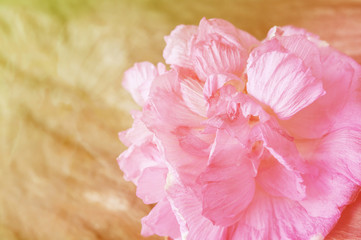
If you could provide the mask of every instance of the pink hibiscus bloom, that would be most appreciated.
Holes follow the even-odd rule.
[[[361,67],[351,59],[333,49],[315,35],[293,27],[275,27],[270,30],[266,39],[260,42],[249,34],[220,19],[202,19],[199,26],[178,26],[165,39],[167,44],[164,51],[165,62],[171,66],[168,71],[162,63],[156,67],[148,62],[138,63],[125,73],[124,86],[132,95],[135,101],[143,107],[142,112],[133,112],[134,123],[132,128],[120,134],[120,138],[129,148],[119,156],[118,161],[126,179],[134,182],[137,186],[137,194],[146,204],[157,203],[149,215],[142,219],[142,235],[147,236],[154,234],[179,239],[199,240],[238,239],[321,239],[329,233],[339,218],[342,211],[354,198],[360,189],[361,181],[361,82]]]

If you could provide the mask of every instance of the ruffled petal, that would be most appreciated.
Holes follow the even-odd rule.
[[[214,225],[210,220],[202,215],[202,204],[200,200],[197,196],[198,194],[192,188],[186,187],[180,183],[180,182],[175,176],[169,175],[171,179],[167,179],[168,185],[167,190],[167,194],[173,210],[178,221],[180,225],[181,234],[183,239],[191,240],[208,239],[221,239],[222,232],[225,231],[223,227]]]
[[[191,40],[193,35],[197,33],[198,26],[188,25],[178,25],[171,33],[170,35],[165,37],[166,45],[163,54],[166,63],[169,64],[178,66],[190,69],[193,69],[191,58]]]
[[[209,148],[205,148],[206,142],[191,133],[187,137],[187,133],[183,136],[184,132],[179,132],[179,128],[174,132],[169,132],[165,129],[161,129],[157,128],[156,133],[157,139],[159,139],[159,143],[161,150],[162,155],[166,161],[170,166],[176,170],[183,184],[188,186],[194,184],[194,183],[201,172],[203,172],[206,166],[209,153]],[[191,140],[198,145],[193,146],[189,146],[189,143],[184,142],[187,138]],[[201,150],[199,152],[195,151],[197,149]]]
[[[208,118],[212,118],[214,116],[226,115],[226,117],[227,117],[231,120],[237,119],[241,115],[240,105],[242,101],[242,98],[241,93],[238,92],[234,86],[230,84],[226,84],[226,85],[219,89],[219,94],[218,94],[214,97],[210,99],[209,100],[209,106],[208,110],[207,115]]]
[[[213,139],[213,135],[205,134],[201,131],[182,126],[177,128],[174,132],[174,133],[178,139],[179,145],[183,151],[191,155],[206,158],[208,157],[210,150],[211,143]]]
[[[242,95],[242,100],[241,107],[242,113],[244,117],[249,119],[250,123],[251,126],[259,122],[263,123],[271,119],[271,117],[257,102],[247,95]],[[252,117],[256,117],[257,118],[252,120]]]
[[[151,211],[148,216],[141,219],[142,224],[142,228],[141,233],[144,236],[150,236],[156,234],[162,236],[168,236],[174,239],[179,238],[181,234],[180,233],[180,227],[168,201],[165,197],[164,199],[159,202]]]
[[[291,26],[282,26],[284,27],[275,26],[270,29],[267,35],[267,39],[271,39],[275,37],[286,36],[297,36],[297,35],[305,37],[309,40],[315,43],[319,47],[327,47],[330,45],[326,42],[319,39],[321,38],[317,35],[309,32],[304,29]]]
[[[238,221],[242,212],[252,200],[255,189],[255,182],[252,173],[251,162],[246,158],[247,150],[237,141],[230,141],[231,137],[226,133],[222,133],[222,131],[218,131],[207,168],[204,173],[201,174],[199,179],[202,185],[203,203],[203,215],[211,220],[215,225],[228,226]]]
[[[151,142],[146,142],[139,146],[132,145],[117,158],[118,163],[120,168],[124,173],[124,178],[129,181],[133,181],[137,186],[139,178],[143,172],[146,168],[159,165],[161,161],[161,156],[156,145]]]
[[[327,235],[337,221],[337,218],[314,218],[308,215],[305,209],[297,202],[283,198],[272,197],[260,191],[257,191],[251,204],[238,223],[232,227],[228,228],[223,234],[222,239],[248,239],[271,240],[276,240],[280,239],[284,240],[321,239]]]
[[[170,72],[159,77],[154,82],[151,92],[149,102],[143,110],[143,120],[148,129],[153,132],[157,139],[157,143],[161,149],[162,155],[167,162],[178,171],[181,179],[188,183],[192,183],[199,174],[205,167],[207,160],[207,156],[201,157],[199,153],[193,150],[197,149],[202,149],[207,150],[203,141],[208,137],[202,138],[193,137],[195,133],[187,136],[183,131],[177,131],[180,129],[203,129],[202,122],[205,121],[203,117],[194,112],[197,108],[188,106],[184,96],[182,96],[181,86],[176,72],[172,70]],[[192,140],[200,146],[190,146],[187,140]]]
[[[278,161],[280,163],[288,169],[288,170],[300,173],[305,170],[304,161],[297,149],[292,137],[291,137],[284,131],[280,128],[276,121],[272,119],[267,122],[263,124],[258,124],[254,129],[258,132],[259,136],[259,140],[263,142],[264,146]]]
[[[303,60],[303,64],[307,67],[311,69],[313,76],[318,79],[322,79],[323,71],[322,71],[320,51],[317,45],[308,39],[304,36],[300,35],[295,35],[291,36],[285,36],[278,38],[282,46],[287,49],[288,52],[294,54],[298,57]]]
[[[164,188],[166,180],[168,169],[164,167],[149,167],[145,169],[144,170],[138,181],[138,185],[136,193],[137,196],[142,199],[145,204],[150,204],[155,203],[161,200],[165,196],[165,192]]]
[[[227,82],[229,82],[239,90],[243,90],[245,86],[245,82],[240,79],[240,78],[233,74],[212,74],[208,76],[206,81],[204,85],[203,91],[204,95],[208,100],[216,94],[218,90],[222,88]]]
[[[314,217],[335,218],[339,218],[340,215],[343,208],[353,200],[357,192],[359,187],[354,183],[341,174],[335,173],[331,170],[324,167],[323,165],[319,167],[312,165],[311,168],[318,168],[319,170],[317,175],[309,174],[305,175],[304,179],[307,191],[307,197],[299,202],[307,211],[310,216]]]
[[[180,82],[180,90],[184,101],[186,106],[193,112],[203,117],[206,117],[207,113],[207,102],[203,94],[203,87],[198,81],[190,79],[186,79]]]
[[[298,201],[304,199],[306,195],[306,188],[303,183],[303,179],[300,174],[290,170],[286,169],[283,165],[279,164],[276,160],[262,159],[259,168],[258,174],[256,178],[257,183],[268,193],[273,196],[278,197],[283,197]]]
[[[201,42],[194,47],[193,54],[193,58],[195,71],[200,79],[205,81],[209,75],[214,74],[233,74],[240,77],[246,65],[246,61],[248,53],[245,49],[241,49],[230,45],[227,45],[219,41],[212,40],[208,42]]]
[[[312,75],[311,70],[303,65],[302,60],[294,55],[276,51],[272,51],[263,54],[254,60],[251,55],[248,62],[247,71],[248,76],[247,89],[248,93],[264,104],[271,108],[274,113],[281,119],[287,119],[302,109],[306,107],[318,98],[324,94],[321,80],[315,79]]]
[[[134,120],[133,124],[131,128],[118,134],[119,139],[127,146],[129,147],[133,144],[138,146],[142,144],[147,141],[151,140],[153,136],[152,132],[149,131],[141,119],[142,115],[142,113],[137,111],[132,112],[132,116]]]
[[[317,149],[314,157],[320,161],[325,169],[327,169],[335,173],[343,174],[343,175],[359,185],[361,185],[361,156],[360,152],[361,146],[361,126],[349,126],[334,131],[330,133],[322,140]]]
[[[200,123],[204,118],[200,115],[192,111],[198,109],[193,105],[192,110],[188,106],[182,95],[181,88],[177,72],[172,70],[158,77],[154,81],[151,90],[149,104],[144,107],[143,121],[145,122],[148,128],[152,128],[153,125],[165,127],[166,126],[179,126],[200,127]],[[200,114],[203,114],[203,108]]]
[[[233,45],[241,49],[246,49],[249,53],[250,49],[251,49],[259,44],[258,40],[248,33],[244,31],[238,29],[230,23],[222,19],[208,19],[204,18],[200,21],[199,28],[199,32],[197,36],[197,41],[207,41],[211,39],[216,40],[221,38],[224,43]]]
[[[359,73],[357,75],[357,65],[353,64],[353,60],[331,49],[327,50],[327,54],[323,53],[322,63],[323,81],[323,86],[326,92],[326,94],[322,96],[306,108],[303,109],[286,121],[281,121],[281,125],[285,127],[291,134],[297,138],[319,138],[328,132],[336,121],[339,121],[339,114],[345,107],[345,105],[349,105],[351,101],[356,101],[350,99],[350,92],[352,92],[352,84],[358,81]]]
[[[124,73],[123,84],[124,88],[130,92],[134,100],[141,106],[143,106],[147,100],[151,86],[152,82],[156,76],[165,72],[165,66],[159,62],[158,68],[152,64],[148,62],[140,62],[142,63],[137,63],[131,68]]]

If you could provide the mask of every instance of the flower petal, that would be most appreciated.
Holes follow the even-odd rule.
[[[252,199],[255,189],[255,182],[251,170],[252,168],[251,163],[246,157],[246,149],[237,141],[231,142],[229,134],[224,134],[219,130],[213,147],[213,151],[210,157],[210,163],[205,172],[201,174],[199,179],[202,184],[203,204],[203,215],[211,220],[215,225],[228,226],[237,222],[238,221],[243,210],[248,206]]]
[[[208,42],[201,42],[194,47],[193,54],[194,67],[197,74],[200,79],[205,81],[209,75],[214,74],[233,74],[240,77],[246,65],[246,61],[248,53],[245,49],[240,49],[236,47],[225,44],[219,41],[212,40]]]
[[[271,164],[267,164],[268,166],[264,167],[266,161],[271,161],[266,159],[262,159],[259,167],[258,174],[256,178],[257,183],[268,193],[273,196],[279,197],[283,197],[288,198],[294,200],[301,200],[305,198],[306,194],[306,189],[303,183],[303,179],[300,174],[289,170],[275,160],[273,160]]]
[[[319,159],[322,163],[325,169],[333,170],[333,172],[340,173],[359,185],[361,185],[361,157],[360,153],[361,145],[361,126],[349,126],[334,131],[326,136],[321,142],[316,151],[315,158]]]
[[[312,239],[312,237],[319,236],[324,237],[332,228],[337,221],[337,218],[314,218],[309,216],[304,208],[297,202],[283,198],[272,197],[260,191],[257,191],[251,204],[238,223],[232,227],[228,228],[224,233],[221,239],[249,239],[272,240],[276,240],[280,239],[284,240],[307,239]]]
[[[198,194],[192,189],[181,184],[179,180],[175,178],[167,182],[171,182],[167,188],[167,193],[173,210],[175,214],[180,225],[182,239],[192,240],[207,239],[220,239],[224,228],[220,226],[216,226],[208,219],[202,215],[202,204],[197,196]]]
[[[264,110],[261,105],[260,106],[257,102],[247,95],[242,95],[242,100],[241,109],[244,117],[247,118],[254,117],[258,117],[261,123],[262,122],[263,123],[269,120],[270,119],[270,115],[265,111]]]
[[[134,120],[133,124],[131,128],[118,134],[119,139],[127,146],[129,147],[133,144],[138,146],[142,144],[147,141],[151,140],[151,139],[153,135],[147,128],[141,119],[143,113],[136,111],[135,110],[132,114]]]
[[[203,94],[203,87],[198,81],[190,79],[186,79],[180,82],[180,89],[182,96],[183,99],[187,107],[193,112],[203,117],[206,117],[207,113],[207,102]]]
[[[141,219],[142,224],[142,228],[141,233],[144,236],[150,236],[156,234],[162,236],[168,236],[175,239],[180,237],[180,230],[179,225],[175,216],[172,210],[168,200],[165,198],[159,202],[151,211],[148,216]]]
[[[245,85],[244,80],[243,82],[240,78],[233,74],[212,74],[208,76],[203,88],[203,92],[205,97],[209,99],[215,95],[213,94],[216,94],[218,90],[222,88],[227,82],[232,81],[233,85],[236,82],[239,88],[240,89],[244,89]]]
[[[136,193],[137,196],[142,199],[145,204],[150,204],[155,203],[159,201],[165,196],[165,192],[164,188],[166,180],[168,169],[164,167],[149,167],[145,169],[144,170],[138,181],[138,185]]]
[[[304,161],[301,156],[297,149],[292,137],[289,136],[286,132],[282,130],[273,118],[265,123],[256,125],[254,130],[259,132],[259,140],[263,141],[264,147],[284,166],[291,171],[300,172],[304,171]]]
[[[241,92],[240,94],[233,85],[225,85],[219,89],[219,94],[218,94],[214,97],[210,99],[209,100],[209,106],[208,110],[207,115],[208,118],[212,118],[214,116],[221,115],[225,115],[231,120],[237,119],[241,114],[240,113],[240,104],[242,100]]]
[[[174,132],[174,133],[177,137],[179,142],[179,146],[186,152],[194,156],[203,157],[207,158],[209,154],[210,147],[212,139],[209,134],[204,134],[200,131],[188,128],[189,127],[178,127]]]
[[[248,62],[247,71],[248,76],[247,89],[248,93],[264,104],[271,108],[276,115],[281,119],[287,119],[310,104],[324,94],[321,81],[313,77],[310,69],[304,66],[301,59],[291,54],[277,51],[273,51],[262,54],[254,60],[251,55]]]
[[[267,35],[267,39],[271,39],[275,37],[284,36],[291,36],[300,35],[305,37],[309,40],[315,43],[319,47],[326,47],[330,45],[327,42],[320,40],[319,36],[315,34],[309,32],[304,29],[291,26],[285,26],[281,27],[275,26],[270,29]]]
[[[287,51],[294,54],[298,57],[303,60],[303,64],[307,67],[311,69],[313,76],[318,79],[321,79],[323,74],[320,57],[320,51],[317,45],[311,41],[306,38],[308,37],[301,35],[294,35],[292,36],[285,36],[278,38],[282,46],[287,49]]]
[[[199,28],[199,32],[197,36],[197,41],[206,41],[211,39],[215,40],[221,38],[224,43],[230,44],[235,46],[241,49],[245,49],[248,51],[259,44],[258,40],[248,33],[244,31],[238,29],[230,23],[222,19],[208,19],[204,18],[200,21]]]
[[[323,86],[326,92],[326,94],[322,96],[306,108],[303,109],[287,120],[281,121],[281,125],[285,127],[291,134],[297,138],[320,138],[330,130],[332,126],[339,118],[339,113],[344,109],[345,105],[349,105],[351,100],[349,96],[352,88],[352,84],[358,81],[357,68],[351,59],[333,50],[327,50],[327,54],[323,53],[322,63],[323,81]]]
[[[310,216],[317,217],[331,218],[332,217],[339,217],[343,209],[346,205],[350,204],[355,195],[358,191],[359,187],[344,176],[340,174],[334,173],[328,169],[321,165],[318,175],[305,175],[304,178],[307,191],[307,197],[299,202],[307,211]],[[313,165],[312,167],[314,168],[317,166]]]
[[[179,126],[200,127],[200,122],[204,120],[200,115],[192,111],[193,110],[198,109],[192,107],[192,110],[187,105],[183,98],[181,90],[180,80],[176,71],[172,70],[154,79],[150,94],[149,104],[144,107],[143,121],[144,121],[149,129],[153,126],[165,127],[166,126]],[[199,113],[203,115],[203,110]]]
[[[118,163],[120,168],[124,173],[124,177],[126,180],[134,182],[137,186],[139,178],[144,170],[146,168],[159,165],[161,160],[161,156],[156,145],[151,142],[146,142],[139,146],[132,145],[117,158]]]
[[[201,124],[204,120],[204,118],[191,110],[183,98],[177,73],[173,70],[157,78],[154,82],[151,92],[149,102],[143,110],[143,120],[148,129],[153,132],[157,139],[157,143],[161,149],[162,155],[167,162],[178,171],[181,179],[188,183],[192,183],[199,174],[204,168],[207,161],[207,157],[201,157],[199,153],[195,153],[184,140],[196,140],[196,138],[188,138],[181,134],[182,132],[176,131],[181,127],[185,127],[191,129],[203,129]],[[207,150],[202,145],[195,148]],[[195,141],[199,143],[202,141]]]
[[[187,144],[183,142],[187,136],[181,135],[184,133],[176,132],[169,132],[165,129],[161,130],[158,128],[155,134],[159,140],[159,145],[161,145],[161,152],[164,158],[169,165],[176,170],[183,184],[188,186],[194,184],[194,183],[201,172],[205,169],[207,162],[207,158],[209,150],[205,148],[205,142],[199,139],[188,136],[189,137],[195,142],[200,145],[189,147],[188,142]],[[203,153],[194,151],[196,148],[202,149]]]
[[[191,39],[193,35],[197,33],[198,26],[188,25],[178,25],[171,33],[170,35],[165,37],[166,45],[163,54],[166,63],[169,64],[178,66],[186,68],[193,69],[191,58]]]
[[[165,73],[165,66],[159,62],[158,68],[152,64],[148,62],[140,62],[142,63],[137,63],[131,68],[124,73],[123,84],[124,88],[128,90],[131,94],[134,100],[141,106],[147,101],[151,85],[154,78],[160,74]]]

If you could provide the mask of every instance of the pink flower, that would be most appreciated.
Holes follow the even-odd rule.
[[[260,42],[249,34],[220,19],[202,19],[199,26],[178,26],[166,39],[164,54],[165,62],[171,66],[169,71],[161,63],[156,67],[146,62],[137,64],[126,72],[124,79],[124,87],[129,90],[135,101],[144,107],[141,112],[133,112],[134,123],[132,128],[120,134],[120,138],[129,148],[119,156],[118,161],[126,179],[134,182],[137,186],[137,194],[146,204],[157,203],[149,215],[142,219],[142,235],[147,236],[154,234],[179,239],[201,240],[236,239],[318,239],[327,235],[338,220],[342,211],[353,199],[360,189],[361,181],[361,81],[361,67],[351,59],[333,49],[315,35],[293,27],[275,27],[270,30],[266,39]]]

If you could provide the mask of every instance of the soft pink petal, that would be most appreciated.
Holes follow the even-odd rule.
[[[305,37],[316,44],[320,47],[327,47],[328,43],[324,41],[320,40],[319,36],[315,34],[309,32],[304,29],[291,26],[285,26],[281,27],[275,26],[270,29],[267,35],[267,39],[271,39],[275,37],[286,36],[301,36]]]
[[[314,157],[321,161],[325,169],[329,169],[331,171],[342,174],[351,180],[361,186],[361,156],[360,152],[361,146],[361,126],[349,126],[334,131],[328,134],[321,142],[317,149]]]
[[[239,77],[242,73],[246,65],[246,61],[248,53],[245,49],[241,49],[236,47],[225,44],[219,41],[212,40],[207,42],[201,42],[194,47],[193,51],[193,55],[194,67],[199,79],[205,81],[209,75],[214,74],[233,74]]]
[[[313,77],[310,69],[307,68],[303,65],[302,60],[294,55],[276,51],[272,51],[263,54],[254,61],[251,55],[248,62],[247,71],[248,76],[247,89],[248,93],[264,104],[271,108],[274,113],[281,119],[287,119],[302,109],[306,107],[318,98],[324,94],[321,81]]]
[[[262,106],[257,103],[257,102],[247,95],[242,95],[242,99],[241,108],[243,116],[251,121],[252,121],[251,117],[256,117],[260,118],[258,120],[263,123],[269,120],[270,119],[270,115],[262,108]],[[250,125],[256,124],[250,122]]]
[[[183,184],[188,185],[193,185],[199,175],[205,168],[207,163],[208,148],[203,148],[206,146],[204,141],[199,139],[195,136],[191,136],[183,135],[184,133],[177,132],[177,130],[174,132],[170,132],[165,129],[161,129],[157,127],[156,134],[161,146],[161,152],[164,157],[166,161],[172,168],[176,169],[177,173]],[[195,143],[200,145],[190,146],[189,143],[184,143],[185,138],[191,139]],[[198,149],[204,152],[198,152],[194,150]]]
[[[220,88],[219,90],[219,94],[218,94],[214,97],[208,100],[209,104],[209,106],[207,116],[208,118],[212,118],[214,116],[221,115],[225,115],[231,120],[237,119],[241,115],[240,105],[242,101],[242,97],[241,95],[233,85],[227,84],[226,85]]]
[[[192,137],[188,138],[181,134],[183,132],[177,132],[177,128],[185,126],[190,129],[202,129],[203,117],[194,112],[195,108],[192,111],[184,98],[184,91],[182,97],[181,87],[177,74],[173,69],[170,72],[155,79],[151,92],[149,102],[143,110],[143,120],[148,129],[153,132],[157,139],[162,155],[166,161],[178,171],[181,179],[188,183],[192,183],[206,165],[207,157],[200,157],[199,153],[194,151],[194,149],[204,149],[202,141],[196,141],[201,146],[190,146],[184,139],[197,140]]]
[[[118,163],[120,168],[124,173],[124,178],[129,181],[133,181],[137,186],[139,178],[144,170],[146,168],[159,165],[161,162],[161,156],[156,145],[151,142],[146,142],[139,146],[132,145],[117,158]]]
[[[258,40],[248,33],[238,29],[230,23],[222,19],[208,19],[203,18],[200,22],[199,27],[199,32],[197,36],[197,41],[206,41],[211,39],[215,40],[221,38],[224,43],[230,44],[235,46],[241,49],[245,49],[248,51],[259,44]]]
[[[237,139],[240,144],[248,149],[255,140],[255,136],[252,135],[251,128],[249,123],[249,119],[245,118],[244,118],[240,116],[236,119],[231,121],[228,119],[225,120],[221,128],[219,129],[223,129],[228,133],[229,137]]]
[[[194,106],[188,106],[186,101],[183,99],[181,87],[177,72],[172,70],[167,73],[160,76],[155,79],[151,89],[149,104],[145,106],[143,110],[144,112],[143,116],[148,128],[154,125],[161,125],[176,126],[180,125],[192,127],[200,127],[200,122],[205,119],[199,114],[203,114],[204,109],[198,114],[191,110],[198,109]]]
[[[236,223],[239,219],[242,212],[249,204],[252,200],[255,189],[255,182],[251,171],[251,163],[246,157],[246,149],[237,141],[230,141],[231,137],[226,133],[222,133],[222,131],[218,131],[216,139],[213,148],[212,154],[210,157],[209,164],[205,172],[200,175],[200,182],[202,183],[203,205],[203,215],[208,218],[217,225],[226,226]]]
[[[237,140],[239,144],[240,144],[245,148],[250,149],[254,143],[259,139],[259,135],[256,131],[252,131],[252,126],[250,123],[250,118],[246,118],[241,115],[234,119],[227,118],[229,117],[223,114],[224,115],[218,115],[211,118],[204,122],[206,126],[205,131],[209,131],[209,133],[216,134],[218,130],[222,130],[222,132],[229,134],[229,138],[233,138]]]
[[[246,147],[250,147],[254,138],[251,134],[251,130],[248,119],[241,116],[234,119],[230,119],[224,114],[221,115],[218,115],[211,118],[204,122],[205,127],[204,133],[212,134],[216,134],[218,130],[221,130],[228,133],[231,138],[237,139],[242,146]]]
[[[191,118],[187,120],[192,122],[187,127],[183,127],[184,124],[176,119],[173,121],[165,121],[164,118],[171,117],[173,116],[162,115],[154,108],[147,108],[143,118],[146,125],[154,134],[157,138],[161,153],[165,160],[167,162],[174,168],[175,168],[183,181],[190,184],[193,183],[201,171],[205,168],[207,161],[207,150],[205,147],[207,140],[200,137],[192,129],[200,128],[197,120],[194,124]],[[163,105],[169,109],[169,115],[183,114],[182,113],[172,112],[176,107],[169,105],[164,101]],[[193,141],[191,143],[187,141]]]
[[[182,239],[192,240],[209,239],[220,239],[224,228],[220,226],[216,226],[208,219],[202,215],[202,205],[201,201],[197,196],[198,194],[192,188],[186,187],[180,183],[180,181],[174,178],[168,182],[170,182],[167,188],[167,193],[173,210],[175,214],[180,225],[181,235],[182,233]]]
[[[283,198],[272,197],[260,191],[257,191],[251,204],[247,209],[239,223],[227,229],[221,239],[247,239],[270,240],[276,240],[280,239],[285,240],[295,240],[312,239],[312,237],[321,236],[325,237],[337,221],[337,218],[314,218],[308,215],[305,209],[297,202]]]
[[[176,169],[182,180],[184,184],[188,185],[194,183],[199,174],[203,171],[206,166],[208,153],[207,154],[208,148],[205,148],[206,144],[203,140],[192,134],[188,135],[182,135],[185,133],[180,133],[177,128],[173,131],[166,126],[164,127],[160,124],[158,125],[154,125],[151,127],[155,134],[158,140],[158,144],[161,149],[161,153],[167,163],[169,163],[172,167]],[[198,145],[191,145],[193,144],[200,144]]]
[[[352,84],[358,82],[357,71],[357,64],[356,67],[351,59],[331,49],[327,51],[327,54],[323,52],[322,62],[323,84],[326,94],[322,96],[306,108],[303,109],[287,120],[280,123],[296,138],[319,138],[330,130],[332,126],[339,118],[339,114],[344,108],[346,106],[350,105],[349,101],[350,101],[349,97],[352,92]]]
[[[155,203],[161,200],[165,196],[165,192],[164,188],[166,180],[168,169],[164,167],[149,167],[145,169],[144,170],[138,181],[138,185],[136,193],[137,196],[142,199],[145,204],[150,204]]]
[[[166,45],[165,50],[164,48],[163,56],[167,64],[175,65],[186,68],[193,69],[191,58],[191,39],[193,35],[197,33],[198,26],[188,25],[178,25],[171,33],[170,35],[165,37]]]
[[[276,160],[272,160],[272,155],[270,159],[262,159],[261,165],[260,165],[256,179],[257,183],[268,193],[273,196],[279,197],[283,197],[294,200],[301,200],[305,198],[306,194],[306,189],[303,183],[303,179],[299,173],[286,169],[283,165],[279,164]],[[265,162],[271,162],[266,164]]]
[[[346,128],[350,126],[360,126],[361,112],[361,88],[351,93],[350,92],[349,100],[340,113],[337,117],[337,120],[332,127],[331,131],[341,128]]]
[[[304,171],[304,160],[301,156],[297,149],[292,137],[291,137],[284,131],[280,127],[273,119],[263,124],[260,124],[255,127],[255,131],[257,131],[259,135],[259,140],[263,141],[264,147],[284,166],[291,171],[295,171],[295,173]]]
[[[206,117],[207,113],[207,102],[203,94],[203,87],[198,81],[190,79],[184,79],[180,84],[180,90],[184,101],[186,106],[193,112],[203,117]]]
[[[345,206],[351,203],[354,199],[359,190],[359,186],[361,183],[361,158],[359,152],[361,148],[361,130],[360,126],[351,126],[336,130],[330,133],[320,140],[314,140],[304,148],[310,152],[307,157],[310,164],[310,172],[304,175],[307,192],[307,196],[304,200],[300,202],[311,216],[320,217],[324,217],[339,216]]]
[[[252,172],[252,176],[255,177],[257,176],[260,165],[265,154],[269,154],[270,155],[268,151],[263,147],[262,141],[256,141],[252,143],[252,146],[250,150],[247,155],[247,157],[251,160]]]
[[[245,86],[245,83],[240,78],[233,74],[212,74],[208,76],[203,89],[204,96],[208,99],[209,99],[214,96],[220,88],[221,88],[228,82],[230,82],[235,85],[237,84],[237,89],[243,90]]]
[[[249,59],[247,59],[247,63],[249,66],[250,61],[254,62],[258,61],[260,57],[267,53],[275,51],[277,52],[288,53],[287,49],[284,48],[278,39],[274,38],[275,39],[268,40],[263,42],[257,47],[252,50],[250,54]]]
[[[359,187],[344,176],[340,174],[332,172],[332,170],[326,168],[322,165],[319,167],[311,164],[311,167],[320,169],[318,175],[305,175],[304,178],[307,191],[306,193],[307,197],[299,202],[307,211],[310,216],[317,217],[323,217],[327,218],[334,217],[339,217],[344,207],[350,203],[355,195],[358,191]]]
[[[124,88],[128,90],[131,94],[134,100],[141,106],[147,101],[151,85],[154,78],[160,74],[165,73],[165,68],[163,64],[159,63],[158,68],[152,64],[148,62],[140,62],[142,63],[137,63],[131,68],[124,73],[123,84]]]
[[[179,145],[183,150],[185,152],[190,154],[194,156],[204,157],[207,158],[209,154],[211,143],[213,139],[212,140],[213,137],[207,134],[203,134],[200,130],[193,129],[186,127],[178,127],[174,132],[178,139]]]
[[[318,79],[321,79],[323,74],[321,63],[320,51],[317,45],[311,41],[308,40],[305,36],[299,35],[292,36],[285,36],[278,39],[283,47],[286,48],[289,53],[293,53],[298,57],[303,60],[303,64],[311,69],[313,76]]]
[[[132,116],[134,120],[133,124],[131,128],[118,134],[119,138],[123,143],[124,144],[129,147],[133,144],[138,146],[142,144],[147,141],[151,140],[151,139],[153,135],[146,127],[144,123],[142,122],[141,117],[142,117],[142,113],[136,111],[132,113]]]
[[[142,228],[141,233],[144,236],[150,236],[156,234],[162,236],[168,236],[174,239],[180,237],[180,230],[179,225],[175,216],[172,210],[168,200],[165,198],[159,202],[151,211],[148,216],[141,219],[142,224]]]

